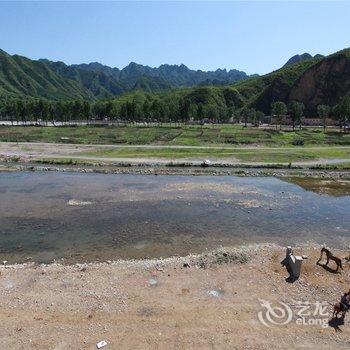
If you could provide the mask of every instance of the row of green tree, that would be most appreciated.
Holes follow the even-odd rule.
[[[118,99],[94,102],[80,100],[60,101],[50,101],[42,99],[16,99],[0,100],[0,115],[3,119],[27,122],[47,122],[54,121],[67,122],[84,120],[88,122],[92,120],[116,120],[126,122],[200,122],[207,119],[213,122],[222,123],[234,120],[238,121],[251,122],[258,125],[264,118],[264,113],[253,108],[244,105],[234,89],[219,90],[215,89],[200,88],[187,95],[137,95],[137,94]],[[276,101],[271,104],[271,115],[277,117],[277,124],[282,125],[284,117],[288,115],[291,119],[293,127],[301,124],[304,110],[304,106],[301,102],[293,101],[287,105],[281,101]],[[332,107],[324,105],[318,106],[318,113],[325,127],[327,118],[333,118],[343,127],[350,118],[350,96],[345,96],[340,99],[338,104]]]
[[[350,119],[350,96],[343,96],[335,106],[331,107],[327,105],[323,104],[317,106],[317,112],[319,117],[322,121],[325,130],[327,126],[327,119],[332,119],[336,121],[341,127],[345,127]],[[294,131],[296,125],[301,125],[303,116],[304,109],[305,107],[303,103],[296,101],[292,101],[287,105],[281,101],[276,101],[271,104],[271,115],[277,117],[277,123],[282,129],[283,119],[285,116],[289,116],[291,120]]]
[[[113,100],[107,101],[100,101],[93,103],[86,101],[79,100],[71,101],[49,101],[41,99],[13,99],[5,101],[0,101],[0,118],[9,120],[27,122],[33,121],[38,122],[62,121],[61,122],[100,120],[108,119],[129,122],[180,122],[199,121],[206,118],[216,122],[227,122],[234,114],[235,110],[233,106],[217,105],[213,103],[207,104],[195,104],[186,99],[165,102],[161,99],[155,98],[153,99],[147,99],[141,102],[134,99],[130,101],[121,102]]]

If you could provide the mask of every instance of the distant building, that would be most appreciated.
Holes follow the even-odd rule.
[[[292,125],[292,119],[288,116],[282,116],[281,118],[274,115],[270,119],[270,124],[275,125],[280,125],[278,124],[287,125]]]
[[[321,118],[304,117],[301,124],[305,126],[323,126],[323,119]],[[288,116],[283,116],[281,119],[276,116],[272,116],[271,119],[270,124],[275,125],[279,125],[280,123],[283,125],[292,125],[292,121],[291,117],[287,115]],[[326,125],[329,126],[336,126],[339,124],[331,118],[327,118],[326,121]]]
[[[208,118],[202,118],[201,123],[203,125],[212,123],[212,121]]]
[[[323,126],[323,119],[321,118],[303,118],[302,121],[302,125],[311,126]],[[336,121],[330,118],[326,118],[326,125],[329,126],[336,126]]]

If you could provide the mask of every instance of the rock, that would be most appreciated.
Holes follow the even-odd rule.
[[[66,203],[70,206],[83,206],[90,205],[93,203],[90,201],[84,201],[75,199],[71,199]]]
[[[152,279],[151,277],[148,281],[149,285],[152,286],[157,286],[158,282],[157,279],[153,277]]]
[[[100,349],[106,346],[107,346],[107,342],[103,340],[103,341],[98,342],[96,345],[97,349]]]
[[[206,160],[208,159],[204,160],[203,161],[201,164],[202,167],[207,167],[211,165],[211,164],[210,160]]]
[[[216,289],[218,290],[210,290],[206,293],[211,297],[217,298],[220,297],[224,294],[224,291],[221,289]]]

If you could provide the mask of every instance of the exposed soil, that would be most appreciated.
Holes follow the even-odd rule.
[[[334,273],[329,269],[315,264],[319,257],[319,248],[303,247],[295,251],[309,256],[303,263],[301,277],[293,283],[287,282],[288,273],[280,263],[286,255],[283,247],[261,245],[239,249],[225,249],[204,255],[162,260],[122,261],[69,266],[61,264],[0,266],[0,299],[1,349],[94,349],[98,341],[107,340],[106,349],[329,349],[350,349],[350,313],[346,315],[344,324],[334,319],[327,328],[316,325],[301,325],[296,323],[296,314],[287,325],[274,325],[267,327],[258,320],[258,312],[264,310],[259,301],[263,299],[274,303],[283,302],[293,306],[298,301],[314,303],[324,301],[333,304],[340,299],[341,294],[349,290],[350,265],[343,258],[344,270],[340,273]],[[349,251],[335,251],[336,255],[345,258]],[[331,319],[332,306],[328,304],[326,319]]]
[[[106,145],[88,145],[41,143],[22,143],[0,142],[0,171],[23,170],[91,172],[122,174],[191,175],[224,175],[247,176],[306,177],[313,177],[327,179],[350,179],[350,172],[348,166],[337,168],[337,164],[346,163],[349,159],[320,159],[312,161],[299,161],[292,164],[253,162],[242,162],[233,157],[221,159],[212,159],[208,166],[203,163],[203,159],[195,158],[185,158],[172,160],[164,158],[139,158],[111,158],[80,156],[81,152],[106,147]],[[152,145],[137,145],[131,147],[139,147],[156,148],[160,146]],[[108,148],[118,148],[129,147],[125,145],[109,145]],[[228,148],[215,146],[197,146],[194,148]],[[176,146],[166,146],[172,148],[189,148],[189,146]],[[238,147],[237,149],[248,149],[253,147]],[[259,147],[259,149],[272,149],[268,147]],[[323,147],[312,147],[314,151]]]
[[[135,148],[139,148],[156,149],[165,147],[169,149],[221,149],[244,150],[252,149],[263,150],[276,150],[276,147],[251,146],[240,147],[212,146],[161,145],[88,145],[74,144],[40,143],[26,142],[22,143],[6,142],[0,142],[0,157],[18,157],[23,160],[48,159],[46,158],[62,159],[66,159],[70,157],[76,160],[93,162],[118,163],[142,164],[151,166],[164,165],[171,163],[176,164],[181,164],[186,163],[194,165],[199,165],[205,160],[200,158],[209,158],[213,166],[233,166],[241,164],[248,166],[262,166],[269,163],[273,164],[277,162],[242,161],[233,155],[222,158],[216,156],[212,157],[204,157],[195,156],[183,157],[180,159],[169,159],[161,157],[108,157],[96,155],[91,156],[82,154],[86,152],[96,151],[101,149],[126,148],[130,147]],[[334,165],[348,162],[349,158],[341,158],[323,159],[322,158],[313,160],[293,161],[294,166],[307,167],[325,165]],[[303,147],[303,150],[319,150],[324,149],[321,147]],[[340,149],[347,147],[341,146],[336,147]]]

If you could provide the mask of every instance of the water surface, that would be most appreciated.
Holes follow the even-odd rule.
[[[0,174],[0,259],[15,262],[30,260],[46,262],[62,258],[70,262],[104,260],[123,258],[139,258],[164,257],[201,252],[223,245],[236,245],[259,242],[270,242],[288,245],[311,242],[324,243],[333,246],[346,248],[350,243],[350,197],[342,183],[334,195],[313,192],[306,185],[310,180],[303,182],[303,186],[273,178],[218,176],[167,176],[66,173],[14,172]]]

